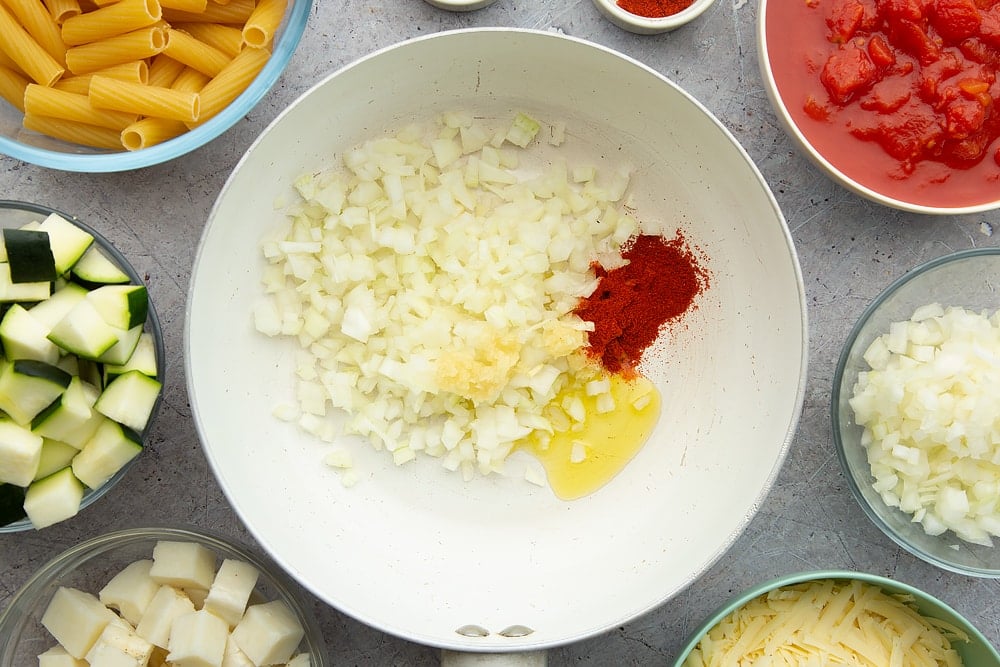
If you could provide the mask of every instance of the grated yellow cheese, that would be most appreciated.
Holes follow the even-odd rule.
[[[942,620],[922,616],[915,607],[912,596],[888,594],[877,586],[856,580],[845,581],[825,579],[780,588],[761,595],[728,615],[707,632],[685,661],[684,667],[823,667],[841,665],[856,667],[962,667],[962,662],[951,641],[968,641],[968,636],[958,628]]]

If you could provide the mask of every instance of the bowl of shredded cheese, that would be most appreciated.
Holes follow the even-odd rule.
[[[756,586],[725,604],[696,630],[675,663],[675,667],[706,667],[762,664],[803,667],[832,665],[937,665],[951,667],[997,665],[1000,656],[981,632],[954,609],[925,591],[887,577],[851,571],[818,571],[792,574]]]
[[[0,8],[0,153],[46,167],[75,172],[116,172],[146,167],[174,159],[204,145],[237,123],[263,98],[284,71],[303,34],[312,0],[239,0],[222,3],[198,0],[161,6],[157,0],[132,0],[81,8],[75,3],[61,3],[50,8],[39,2],[18,2]]]
[[[864,311],[845,343],[836,371],[832,394],[832,420],[837,451],[850,486],[866,514],[890,538],[915,555],[944,569],[973,576],[1000,577],[1000,441],[996,436],[1000,409],[997,405],[1000,340],[1000,305],[994,289],[1000,277],[1000,248],[983,248],[962,251],[928,261],[893,282]]]

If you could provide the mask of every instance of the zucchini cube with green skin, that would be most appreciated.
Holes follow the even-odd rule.
[[[94,405],[99,394],[96,389],[84,382],[77,376],[71,376],[71,381],[62,393],[32,419],[31,428],[34,433],[43,437],[65,442],[73,438],[92,418]]]
[[[108,324],[118,329],[129,329],[141,325],[145,322],[148,311],[148,294],[144,285],[103,285],[89,292],[85,298],[91,301],[97,311]]]
[[[66,316],[79,301],[83,300],[88,292],[85,288],[74,283],[69,283],[54,290],[48,298],[33,305],[29,310],[34,318],[49,330],[58,322]]]
[[[75,476],[69,466],[44,478],[32,482],[25,493],[24,510],[35,528],[40,529],[72,517],[78,513],[84,492],[84,485]]]
[[[97,310],[92,302],[85,298],[74,305],[72,309],[52,327],[48,335],[50,340],[64,350],[86,359],[96,359],[117,343],[121,329],[108,324]]]
[[[113,611],[108,609],[92,594],[69,587],[58,587],[42,616],[41,623],[58,643],[74,658],[83,659],[95,644],[107,625],[117,618]]]
[[[45,231],[7,228],[3,230],[3,239],[10,271],[10,275],[12,283],[52,282],[59,276],[50,244],[49,236]]]
[[[46,233],[49,238],[49,244],[54,261],[56,272],[61,275],[69,271],[90,247],[94,241],[94,237],[88,232],[57,214],[52,213],[37,226],[38,230]]]
[[[159,381],[137,371],[129,371],[117,377],[107,385],[94,405],[95,410],[139,433],[145,429],[154,407],[162,386]]]
[[[142,332],[132,354],[124,364],[117,364],[105,363],[103,369],[104,383],[108,383],[116,377],[129,371],[136,370],[150,377],[156,377],[158,373],[155,344],[152,334],[148,332]]]
[[[38,480],[71,465],[72,459],[80,452],[77,448],[63,442],[43,437],[41,455],[34,480]]]
[[[102,253],[100,249],[96,244],[90,246],[79,260],[73,265],[71,272],[77,279],[88,285],[111,284],[123,284],[131,281],[130,276]]]
[[[5,357],[10,360],[17,359],[34,359],[55,365],[60,359],[60,349],[47,338],[49,327],[35,318],[31,312],[18,303],[13,303],[0,321],[0,343],[2,343]]]
[[[7,413],[13,420],[21,424],[28,424],[66,390],[73,377],[56,366],[35,360],[25,359],[18,359],[5,364],[0,372],[0,409]]]
[[[222,664],[229,634],[227,623],[213,614],[204,610],[187,613],[175,619],[171,629],[168,647],[168,661],[187,667],[217,667]]]
[[[56,645],[38,655],[38,667],[89,667],[85,660],[77,659],[72,656],[60,645]]]
[[[100,591],[98,595],[101,602],[107,607],[118,610],[121,617],[134,625],[138,624],[160,586],[149,575],[153,563],[152,559],[140,559],[129,564],[115,575]]]
[[[270,602],[249,606],[243,618],[232,632],[233,639],[246,656],[256,665],[269,665],[286,663],[295,652],[304,634],[304,630],[288,606],[282,600],[275,600]]]
[[[42,451],[43,439],[39,436],[32,433],[24,427],[9,420],[0,420],[0,483],[8,483],[23,487],[28,486],[33,480],[37,471]]]
[[[91,489],[97,489],[142,451],[141,437],[129,429],[108,418],[102,422],[94,434],[72,461],[72,469],[75,476]]]
[[[20,520],[26,516],[23,507],[25,493],[25,489],[17,485],[6,483],[0,483],[0,527]]]
[[[118,330],[118,342],[102,354],[95,361],[106,364],[121,365],[127,363],[133,354],[143,331],[143,324],[139,324],[131,329],[125,330]]]
[[[49,281],[25,282],[17,283],[12,280],[10,264],[3,261],[0,265],[0,302],[40,302],[49,298],[53,284]]]

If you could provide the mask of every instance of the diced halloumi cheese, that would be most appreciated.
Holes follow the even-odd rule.
[[[231,627],[235,627],[242,617],[259,576],[259,571],[252,565],[243,561],[232,559],[225,559],[220,566],[206,598],[204,608],[223,619]]]
[[[309,654],[305,653],[300,653],[289,660],[286,667],[311,667],[311,658]]]
[[[98,597],[103,604],[110,608],[118,610],[122,617],[134,625],[138,623],[148,605],[161,586],[149,576],[153,561],[148,559],[143,559],[129,564],[111,579],[100,591]]]
[[[122,619],[117,622],[111,622],[106,626],[97,640],[86,656],[86,660],[92,666],[105,664],[114,665],[134,665],[138,667],[146,667],[154,646],[148,641],[138,635],[132,626]]]
[[[183,592],[169,585],[162,585],[154,596],[136,627],[136,634],[145,639],[155,646],[163,648],[168,648],[171,626],[176,618],[190,612],[196,611],[193,604]]]
[[[221,667],[257,667],[242,651],[230,635],[227,639],[226,647]]]
[[[201,588],[185,588],[183,590],[185,594],[191,600],[194,605],[196,610],[202,609],[203,607],[209,591]]]
[[[257,665],[272,665],[286,662],[294,653],[304,635],[304,631],[295,616],[286,604],[279,599],[267,603],[252,605],[247,609],[242,620],[237,624],[232,633],[233,639],[242,651]]]
[[[153,548],[153,563],[149,576],[159,583],[173,586],[177,588],[196,588],[208,590],[214,580],[216,555],[211,549],[194,542],[169,541],[161,540]]]
[[[228,624],[220,618],[205,610],[199,610],[182,615],[175,619],[171,630],[167,660],[178,667],[221,667],[229,634]]]
[[[41,623],[58,643],[74,658],[83,659],[97,640],[108,623],[117,618],[115,614],[104,606],[94,595],[70,587],[59,587],[42,616]]]
[[[74,657],[67,652],[65,648],[60,645],[57,645],[50,648],[38,656],[38,667],[88,667],[86,661]]]

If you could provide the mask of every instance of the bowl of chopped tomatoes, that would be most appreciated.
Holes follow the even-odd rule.
[[[1000,83],[996,75],[1000,62],[1000,3],[989,7],[970,0],[809,0],[797,4],[762,1],[758,25],[758,39],[763,79],[776,114],[800,149],[842,186],[886,206],[924,214],[962,214],[1000,208]]]

